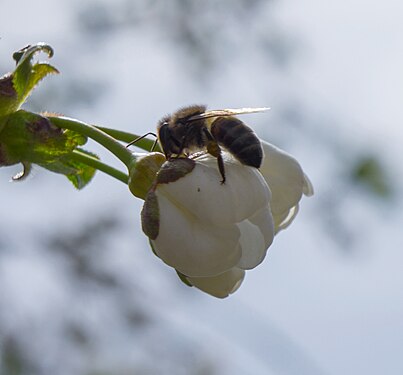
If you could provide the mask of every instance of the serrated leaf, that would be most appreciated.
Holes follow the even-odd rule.
[[[15,101],[15,109],[18,109],[38,83],[41,80],[49,74],[57,74],[59,70],[47,63],[33,63],[32,60],[36,53],[43,52],[47,53],[47,54],[50,59],[53,55],[53,49],[48,45],[44,43],[39,43],[35,45],[28,46],[17,52],[13,56],[17,62],[17,66],[12,74],[12,78],[13,86],[17,94],[17,97]]]
[[[25,84],[25,89],[20,93],[19,94],[26,98],[39,82],[41,80],[50,74],[57,74],[59,73],[57,69],[51,65],[47,63],[38,63],[32,66],[31,74]],[[15,83],[15,78],[14,81]]]
[[[70,153],[79,146],[83,145],[86,141],[86,137],[71,130],[62,130],[51,123],[48,118],[37,114],[20,110],[9,115],[6,120],[4,127],[0,134],[0,166],[26,162],[42,165],[55,162],[65,155]]]
[[[96,169],[76,160],[72,156],[72,152],[61,157],[56,161],[50,163],[40,164],[43,167],[53,172],[65,175],[69,180],[77,189],[81,189],[85,187],[92,179],[95,174]],[[95,158],[99,159],[98,156],[83,149],[79,149],[80,152]]]
[[[64,130],[63,134],[66,138],[66,145],[69,149],[73,149],[79,146],[85,145],[87,141],[87,137],[79,133],[75,132],[71,130]],[[97,156],[87,151],[84,152],[88,154],[91,156]]]

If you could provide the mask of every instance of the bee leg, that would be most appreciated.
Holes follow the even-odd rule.
[[[221,149],[216,141],[208,131],[209,130],[205,129],[205,133],[207,138],[207,145],[206,147],[209,154],[217,158],[217,162],[219,171],[222,177],[221,184],[224,184],[226,180],[225,173],[224,162],[222,156]]]
[[[224,164],[221,152],[221,149],[220,152],[217,156],[217,161],[219,170],[222,177],[221,184],[225,184],[226,179],[225,175],[225,171]]]
[[[185,147],[186,146],[188,137],[186,133],[183,137],[181,142],[180,143],[175,139],[173,139],[173,140],[177,147],[178,145],[178,153],[177,153],[175,158],[179,158],[183,155]]]

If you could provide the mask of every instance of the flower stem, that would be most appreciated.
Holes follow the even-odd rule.
[[[75,131],[92,139],[100,144],[106,148],[111,152],[125,164],[128,167],[128,169],[134,158],[131,152],[110,135],[103,131],[93,126],[74,119],[69,118],[65,117],[48,117],[49,121],[56,126],[61,128],[68,129]]]
[[[78,150],[74,150],[72,153],[71,158],[82,163],[92,167],[105,173],[121,181],[125,184],[127,184],[129,179],[128,175],[102,162],[98,159],[92,156]]]
[[[108,134],[114,138],[123,142],[127,142],[127,143],[131,142],[137,138],[139,138],[139,136],[135,134],[110,128],[95,126],[98,129]],[[139,140],[133,145],[146,151],[151,151],[152,148],[156,140],[145,139],[147,138],[143,138]],[[161,152],[159,145],[157,144],[153,150]]]

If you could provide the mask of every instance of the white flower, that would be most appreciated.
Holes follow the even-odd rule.
[[[218,171],[216,159],[206,154],[196,160],[193,171],[173,182],[157,184],[155,191],[159,207],[159,225],[158,236],[151,241],[156,254],[165,262],[186,276],[195,277],[216,276],[238,265],[246,269],[253,268],[263,260],[266,250],[273,240],[274,228],[269,206],[270,190],[257,169],[244,166],[232,159],[226,160],[225,169],[227,181],[221,185],[221,177]],[[168,163],[175,164],[179,160],[174,160]]]
[[[224,154],[226,180],[225,184],[221,184],[221,177],[217,167],[217,159],[207,154],[193,160],[187,159],[174,159],[164,164],[154,184],[147,197],[142,213],[143,230],[150,238],[154,252],[166,263],[177,270],[190,284],[209,294],[223,299],[238,289],[244,279],[245,271],[254,268],[262,262],[271,243],[275,233],[289,225],[298,210],[298,203],[303,193],[308,195],[313,193],[312,186],[295,159],[270,144],[262,142],[265,158],[260,170],[241,164],[230,155]]]
[[[272,194],[271,209],[275,224],[276,233],[290,225],[298,212],[299,208],[299,202],[303,194],[307,196],[314,195],[313,187],[310,181],[303,171],[300,165],[295,158],[288,154],[284,151],[266,142],[261,140],[265,156],[261,167],[260,171],[268,184]]]
[[[245,275],[245,271],[236,267],[234,267],[229,270],[223,273],[216,276],[208,277],[188,277],[187,279],[192,285],[205,292],[216,297],[220,298],[224,298],[233,293],[239,288],[243,280]]]

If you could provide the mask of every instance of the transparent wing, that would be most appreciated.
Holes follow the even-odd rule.
[[[223,116],[234,116],[244,114],[248,114],[252,113],[263,112],[268,110],[271,108],[263,107],[261,108],[247,108],[231,109],[213,110],[207,111],[203,113],[192,116],[188,118],[188,121],[192,121],[209,118]]]

